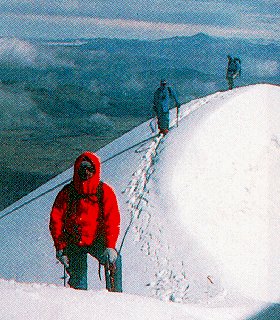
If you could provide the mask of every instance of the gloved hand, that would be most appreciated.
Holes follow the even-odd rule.
[[[109,264],[114,264],[116,262],[118,254],[116,250],[112,248],[106,248],[103,254],[104,260],[109,262]]]
[[[59,262],[64,265],[67,270],[69,267],[69,261],[68,257],[64,254],[63,250],[57,250],[56,253],[56,257]]]

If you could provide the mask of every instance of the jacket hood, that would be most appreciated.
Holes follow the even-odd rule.
[[[100,181],[101,167],[101,163],[99,158],[93,153],[89,151],[86,151],[77,158],[74,165],[74,173],[73,178],[74,186],[76,190],[79,194],[95,194],[97,190],[98,185]],[[95,168],[96,171],[92,177],[86,180],[82,180],[79,176],[78,171],[79,170],[80,166],[83,161],[87,161],[91,163]]]

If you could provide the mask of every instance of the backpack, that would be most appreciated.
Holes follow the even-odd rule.
[[[234,61],[237,61],[240,65],[241,63],[241,59],[237,57],[234,57]]]
[[[72,180],[69,184],[64,187],[65,188],[69,188],[69,199],[67,204],[67,208],[66,215],[65,219],[69,216],[73,202],[80,199],[89,197],[91,195],[87,195],[79,194],[75,188]],[[96,194],[90,194],[92,195],[96,195],[99,208],[99,216],[98,221],[102,223],[104,222],[104,209],[103,198],[104,194],[103,185],[103,181],[100,181],[97,188]]]
[[[241,73],[241,59],[237,57],[234,57],[234,60],[233,60],[235,64],[236,70],[236,75],[239,75],[240,77]]]
[[[170,87],[167,87],[169,95],[172,95],[172,92]]]

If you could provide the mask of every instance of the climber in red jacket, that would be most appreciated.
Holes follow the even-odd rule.
[[[111,273],[111,277],[106,277],[106,288],[111,291],[122,291],[121,284],[121,263],[120,256],[115,248],[120,229],[120,214],[116,196],[112,188],[107,184],[100,181],[101,165],[99,158],[93,153],[89,152],[85,152],[76,159],[74,166],[74,170],[73,181],[62,189],[58,194],[53,205],[50,217],[50,231],[54,241],[54,245],[56,249],[56,257],[65,267],[70,276],[69,284],[71,288],[87,290],[87,255],[88,253],[99,260],[100,263],[108,267]],[[108,283],[110,278],[114,284]]]

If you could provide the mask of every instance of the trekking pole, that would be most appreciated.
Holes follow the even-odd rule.
[[[63,277],[64,283],[64,287],[66,287],[66,283],[67,275],[65,264],[64,267],[64,273]]]
[[[179,117],[179,108],[177,105],[176,110],[176,127],[178,127]]]
[[[66,281],[69,275],[70,275],[69,272],[69,265],[65,266],[67,265],[64,265],[64,272],[63,277],[60,278],[64,280],[64,287],[68,286],[67,285],[67,281]]]

